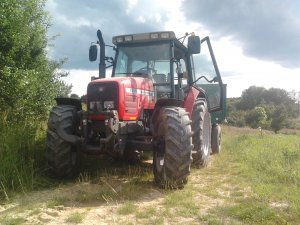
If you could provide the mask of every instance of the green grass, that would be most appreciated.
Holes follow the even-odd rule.
[[[226,206],[221,208],[221,211],[226,215],[230,217],[238,220],[248,224],[284,224],[288,222],[278,214],[277,216],[277,212],[271,208],[269,206],[266,201],[261,201],[258,199],[246,198],[234,205]]]
[[[122,215],[127,215],[135,213],[137,210],[137,206],[135,205],[131,202],[128,202],[124,203],[121,207],[120,209],[119,207],[118,213]]]
[[[181,190],[179,190],[169,193],[165,198],[164,203],[164,207],[167,209],[171,209],[173,208],[175,210],[175,214],[184,217],[188,218],[194,215],[196,215],[199,211],[199,207],[196,203],[194,199],[195,195],[195,189],[192,185],[188,185],[185,189]]]
[[[223,219],[218,218],[216,215],[212,214],[205,214],[207,215],[203,215],[199,216],[199,222],[205,222],[209,225],[223,225],[224,223],[225,222],[221,220]]]
[[[70,214],[66,220],[65,221],[69,223],[72,223],[77,224],[82,223],[85,217],[82,213],[75,212],[71,214]]]
[[[158,215],[157,209],[156,208],[152,206],[149,206],[145,208],[137,211],[136,213],[136,217],[139,218],[148,218],[152,217],[156,215]]]
[[[62,197],[57,197],[47,202],[46,207],[49,208],[54,208],[58,206],[64,206],[69,199]]]
[[[0,223],[3,225],[20,225],[25,223],[26,221],[26,219],[22,217],[11,217],[7,218],[4,218],[2,222]]]
[[[83,187],[76,190],[73,195],[68,197],[59,196],[45,204],[48,208],[75,203],[88,205],[92,203],[103,204],[122,204],[116,212],[119,217],[129,216],[134,217],[136,223],[142,224],[187,223],[194,224],[201,223],[214,225],[225,224],[300,224],[300,136],[297,132],[286,134],[274,134],[270,132],[264,132],[262,136],[259,131],[250,129],[241,129],[223,126],[222,152],[213,158],[212,166],[202,169],[192,169],[191,178],[195,176],[200,179],[190,180],[183,190],[162,190],[153,185],[152,165],[148,163],[143,163],[133,166],[111,160],[106,157],[84,157],[81,173],[77,180],[70,180]],[[45,178],[43,151],[44,149],[45,133],[39,131],[39,124],[34,124],[23,122],[9,126],[0,117],[0,200],[9,200],[17,193],[24,193],[44,187],[53,187],[53,183],[63,184],[67,181],[58,181]],[[140,207],[136,204],[148,193],[154,189],[159,192],[158,197],[163,199],[159,205],[151,205]],[[72,223],[81,223],[85,216],[79,213],[72,213],[65,221]],[[21,217],[4,217],[2,224],[22,224],[25,220]],[[200,212],[206,205],[206,201],[217,199],[221,203],[208,207],[205,213]]]
[[[217,168],[222,168],[223,173],[230,174],[233,179],[231,181],[233,185],[239,185],[243,188],[251,187],[252,193],[250,198],[240,198],[241,192],[237,191],[231,193],[232,201],[230,206],[221,207],[216,211],[220,215],[225,215],[244,222],[252,224],[278,224],[287,223],[298,224],[300,221],[300,135],[278,135],[267,133],[261,135],[257,132],[253,131],[245,133],[243,131],[225,127],[223,137],[223,152],[214,163]]]
[[[31,121],[7,122],[2,114],[0,114],[0,200],[8,200],[16,193],[25,193],[28,191],[33,190],[48,184],[41,176],[44,164],[43,155],[45,134],[40,132],[43,124],[35,121]]]

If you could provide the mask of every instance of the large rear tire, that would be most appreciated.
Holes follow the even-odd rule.
[[[206,100],[204,99],[197,99],[195,103],[193,108],[192,119],[193,143],[194,147],[192,157],[193,155],[193,163],[197,166],[207,166],[209,159],[211,148],[211,124],[210,113],[208,112]]]
[[[183,108],[177,107],[163,107],[155,111],[152,117],[152,123],[153,125],[152,132],[154,136],[154,140],[159,143],[158,147],[153,154],[153,169],[155,181],[158,185],[164,188],[182,188],[187,182],[188,175],[190,174],[190,168],[192,160],[191,154],[192,146],[192,141],[191,122],[189,119],[188,114]]]
[[[211,139],[211,143],[212,153],[215,154],[219,154],[221,150],[221,128],[219,124],[214,124],[212,127]]]
[[[75,106],[65,105],[62,105],[53,107],[48,121],[48,125],[45,156],[47,161],[48,167],[51,173],[57,177],[61,178],[66,177],[71,177],[77,174],[78,164],[78,159],[76,147],[70,143],[63,140],[57,133],[57,129],[62,129],[69,134],[74,134],[78,128],[79,123],[77,115],[77,111]]]

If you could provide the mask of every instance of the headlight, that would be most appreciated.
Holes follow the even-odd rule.
[[[114,109],[115,108],[114,101],[104,101],[104,109]]]
[[[89,106],[90,110],[95,111],[102,111],[101,102],[99,101],[91,101],[90,104],[90,108]]]

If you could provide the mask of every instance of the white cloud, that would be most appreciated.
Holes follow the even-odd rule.
[[[73,19],[75,18],[67,18],[66,16],[62,15],[58,15],[57,18],[60,22],[69,27],[74,28],[78,28],[82,26],[92,26],[92,21],[91,23],[88,19],[81,17]]]
[[[74,93],[80,96],[85,95],[87,90],[88,83],[91,81],[91,77],[98,77],[99,73],[98,70],[89,70],[91,71],[86,70],[73,69],[69,70],[65,70],[69,72],[69,74],[67,77],[63,77],[62,80],[66,82],[68,84],[72,84],[72,93]],[[110,77],[112,71],[108,69],[106,72],[106,77]]]
[[[146,21],[146,20],[143,16],[139,16],[137,19],[137,22],[141,23],[145,23]]]
[[[300,69],[290,68],[283,67],[274,61],[266,61],[254,54],[246,56],[248,49],[244,49],[245,43],[236,38],[235,33],[228,33],[222,39],[220,35],[219,28],[221,27],[224,33],[226,30],[226,24],[218,24],[218,26],[208,26],[208,22],[204,25],[201,20],[195,20],[192,18],[187,18],[189,10],[184,11],[186,8],[186,3],[181,0],[168,1],[154,0],[150,2],[143,0],[127,0],[127,2],[109,1],[102,5],[100,17],[98,14],[97,4],[93,8],[93,1],[85,4],[78,0],[75,8],[70,7],[73,3],[54,0],[48,0],[47,4],[47,8],[52,14],[55,24],[57,24],[54,34],[66,32],[64,37],[58,39],[62,40],[58,47],[50,50],[65,56],[69,57],[70,76],[65,78],[67,82],[73,84],[73,92],[80,95],[85,94],[87,85],[91,76],[97,76],[99,71],[88,71],[83,69],[88,68],[97,68],[97,64],[90,64],[87,59],[88,44],[95,39],[96,30],[100,25],[107,44],[110,44],[111,36],[120,34],[146,32],[151,32],[162,29],[175,31],[177,37],[181,37],[187,32],[194,32],[201,37],[210,36],[212,44],[217,61],[224,83],[228,83],[228,97],[236,97],[241,95],[242,91],[252,85],[261,86],[268,88],[273,87],[282,88],[288,90],[299,90],[298,84],[300,83]],[[293,22],[299,24],[299,16],[294,12]],[[273,48],[283,48],[284,43],[278,43]],[[249,47],[252,42],[260,41],[253,37],[247,45]],[[204,13],[212,19],[214,11]],[[203,2],[194,1],[198,8],[202,6]],[[233,28],[240,29],[242,25]],[[235,20],[226,22],[240,22]],[[71,10],[65,11],[66,8]]]
[[[229,97],[236,97],[240,96],[242,91],[253,85],[268,88],[272,87],[285,89],[288,91],[299,89],[300,77],[300,69],[292,69],[286,68],[276,63],[268,61],[263,61],[252,57],[248,57],[243,54],[242,48],[238,46],[238,43],[232,42],[230,38],[224,38],[215,42],[214,44],[215,53],[220,71],[225,73],[223,77],[223,82],[229,84],[227,89]]]

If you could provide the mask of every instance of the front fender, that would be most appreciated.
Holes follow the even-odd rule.
[[[59,97],[55,98],[57,105],[71,105],[76,107],[77,111],[82,110],[82,108],[81,101],[77,99],[71,98],[66,98]]]

